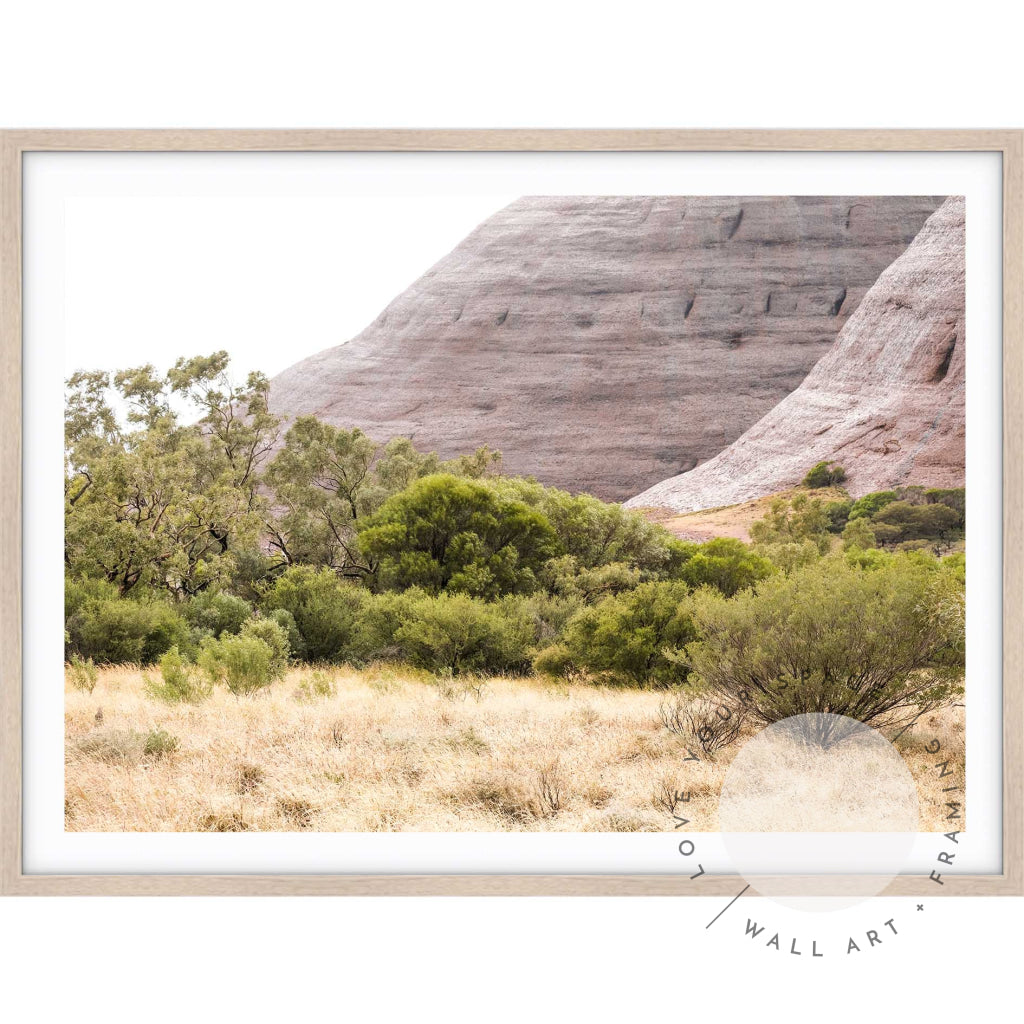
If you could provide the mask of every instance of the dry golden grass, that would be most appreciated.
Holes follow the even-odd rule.
[[[717,796],[730,761],[744,740],[719,753],[717,760],[685,761],[691,741],[668,731],[658,717],[664,693],[545,683],[537,679],[490,679],[482,684],[440,683],[404,669],[330,670],[334,687],[311,686],[311,669],[297,669],[260,696],[236,698],[220,688],[202,705],[167,705],[145,695],[143,675],[134,667],[102,669],[91,695],[66,683],[66,829],[74,831],[672,831],[673,794],[688,790],[692,799],[679,807],[695,832],[717,829]],[[932,715],[897,744],[919,785],[923,831],[949,831],[942,787],[926,744],[936,736],[963,786],[963,709],[955,708]]]
[[[680,514],[664,508],[640,509],[652,521],[657,522],[674,535],[682,539],[701,542],[719,537],[730,537],[749,542],[749,529],[754,522],[764,517],[771,509],[772,502],[780,498],[790,501],[798,493],[827,502],[848,499],[847,493],[839,488],[829,487],[812,490],[804,488],[792,488],[733,505]]]

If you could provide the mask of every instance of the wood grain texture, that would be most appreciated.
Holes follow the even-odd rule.
[[[21,335],[21,153],[14,139],[0,135],[0,563],[7,568],[0,576],[0,893],[16,891],[21,877],[21,596],[22,592],[21,535]]]
[[[1003,704],[1004,714],[1003,871],[997,875],[949,876],[949,885],[939,886],[924,876],[904,876],[891,883],[885,895],[1024,895],[1024,805],[1020,784],[1024,762],[1024,445],[1024,134],[1015,130],[677,130],[673,129],[497,130],[102,130],[19,130],[0,133],[0,559],[5,571],[0,576],[0,893],[15,895],[578,895],[733,896],[742,882],[734,875],[707,876],[693,883],[684,875],[111,875],[24,875],[21,860],[21,344],[21,155],[28,151],[338,152],[667,151],[925,151],[994,151],[1002,153],[1004,190],[1003,328],[1004,502]]]

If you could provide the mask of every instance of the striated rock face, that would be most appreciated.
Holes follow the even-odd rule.
[[[273,379],[270,406],[287,417],[313,413],[339,426],[358,426],[380,442],[398,434],[412,436],[419,447],[450,457],[487,444],[504,452],[506,472],[535,475],[543,482],[617,501],[716,455],[793,390],[828,348],[879,273],[904,250],[942,199],[922,197],[525,197],[495,214],[388,306],[376,321],[353,340],[304,360]]]
[[[908,249],[878,279],[840,333],[836,343],[792,393],[732,445],[698,468],[653,486],[626,503],[634,507],[663,506],[682,512],[717,507],[758,497],[799,483],[810,467],[821,460],[837,460],[848,472],[847,489],[855,496],[901,484],[959,487],[965,484],[965,210],[963,197],[951,197],[931,216]]]

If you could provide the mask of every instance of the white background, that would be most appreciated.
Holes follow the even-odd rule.
[[[660,126],[727,127],[1019,126],[1024,120],[1019,67],[1019,34],[1006,3],[742,3],[519,4],[269,3],[181,0],[173,6],[12,0],[3,4],[4,57],[0,64],[0,123],[9,126]],[[1019,1007],[1020,900],[927,901],[924,913],[906,905],[904,937],[861,956],[855,972],[842,958],[813,961],[740,945],[733,932],[702,930],[716,909],[681,900],[47,900],[6,900],[0,907],[0,1006],[8,1019],[107,1021],[334,1019],[588,1020],[852,1020],[974,1016],[986,1006]]]

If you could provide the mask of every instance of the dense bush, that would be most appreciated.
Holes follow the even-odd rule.
[[[210,638],[203,641],[198,663],[213,683],[223,682],[235,696],[251,694],[266,687],[283,676],[287,666],[288,654],[287,640],[283,629],[270,619],[249,620],[239,634],[224,634],[218,641]]]
[[[593,567],[581,566],[577,557],[571,554],[547,560],[541,572],[541,581],[549,593],[590,603],[609,595],[630,589],[640,582],[643,574],[640,570],[623,562],[614,562]]]
[[[314,661],[343,662],[351,657],[359,613],[369,597],[367,591],[356,584],[344,583],[329,569],[318,569],[308,566],[294,566],[280,576],[266,593],[261,604],[271,618],[277,610],[283,610],[289,613],[305,647],[305,656]]]
[[[733,538],[718,538],[699,545],[693,545],[693,552],[676,572],[676,576],[694,589],[704,586],[712,586],[728,597],[741,590],[747,588],[776,571],[775,567],[768,559],[757,553],[741,541]]]
[[[928,504],[915,504],[905,501],[896,501],[887,504],[871,518],[871,526],[879,544],[894,545],[917,540],[952,541],[962,536],[961,517],[957,511],[942,503]]]
[[[534,631],[525,616],[515,614],[514,607],[492,605],[462,594],[442,594],[437,596],[422,596],[411,603],[403,620],[394,633],[394,639],[405,659],[415,666],[436,672],[449,671],[454,674],[470,671],[493,672],[521,672],[529,669]]]
[[[772,558],[771,549],[779,545],[797,544],[802,546],[809,542],[813,543],[820,554],[826,553],[831,546],[832,540],[824,503],[818,498],[811,499],[804,493],[799,493],[789,501],[784,498],[776,498],[765,516],[751,525],[749,532],[759,552]]]
[[[271,669],[276,679],[284,674],[288,664],[290,655],[290,648],[286,631],[278,622],[271,618],[261,617],[247,621],[238,635],[244,638],[249,637],[257,639],[264,643],[271,652]]]
[[[287,610],[283,608],[268,609],[264,616],[273,621],[280,627],[287,639],[290,659],[294,661],[300,661],[306,658],[308,650],[305,640],[299,631],[293,615]]]
[[[557,488],[546,487],[532,480],[512,478],[491,481],[492,488],[525,503],[543,514],[557,537],[559,551],[572,558],[578,569],[584,571],[612,565],[627,566],[645,579],[660,578],[671,575],[688,547],[638,512],[626,509],[622,505],[604,502],[588,494],[573,495]]]
[[[850,518],[842,533],[843,550],[855,548],[863,550],[869,550],[876,547],[877,540],[874,532],[867,517]]]
[[[385,502],[378,512],[358,524],[359,548],[373,567],[378,588],[397,591],[417,586],[432,594],[460,593],[492,599],[507,593],[528,593],[538,588],[539,573],[546,560],[559,552],[556,534],[545,516],[522,501],[483,481],[459,478],[449,474],[435,474],[420,479]]]
[[[102,664],[151,664],[172,647],[188,648],[191,643],[190,627],[173,606],[159,599],[143,597],[138,600],[118,598],[116,587],[97,581],[67,580],[65,588],[65,627],[68,638],[67,653]]]
[[[396,637],[398,630],[409,618],[414,605],[428,595],[418,587],[401,592],[386,592],[368,595],[360,607],[359,614],[350,648],[353,660],[364,663],[379,661],[401,661],[405,656],[404,646]]]
[[[88,689],[97,684],[96,664],[161,662],[159,681],[146,680],[151,697],[172,701],[200,700],[221,680],[236,694],[258,691],[284,674],[289,659],[356,664],[401,660],[438,674],[536,671],[630,685],[669,685],[686,680],[696,659],[710,688],[727,696],[742,679],[765,680],[754,701],[762,720],[798,707],[841,708],[865,720],[890,720],[917,701],[922,709],[947,698],[946,675],[962,669],[962,644],[947,642],[963,603],[964,556],[936,557],[961,542],[965,529],[965,489],[907,486],[829,502],[804,490],[776,502],[750,530],[752,545],[724,537],[701,544],[679,540],[635,510],[500,473],[500,454],[487,448],[446,462],[401,437],[382,445],[360,432],[301,416],[277,443],[282,423],[268,411],[269,381],[259,373],[232,384],[225,352],[179,360],[163,377],[148,365],[115,373],[79,372],[68,380],[65,422],[65,650],[70,684]],[[803,480],[809,489],[840,485],[846,474],[836,462],[819,462]]]
[[[650,582],[623,594],[605,599],[595,606],[581,609],[566,623],[559,647],[555,651],[541,652],[533,662],[537,671],[548,675],[564,675],[574,671],[583,671],[604,682],[640,685],[668,685],[683,681],[688,673],[678,657],[685,645],[696,637],[687,602],[688,587],[682,582]]]
[[[702,637],[686,649],[695,674],[722,704],[765,725],[796,715],[814,713],[844,716],[875,726],[900,726],[929,710],[951,702],[958,690],[956,682],[963,670],[963,588],[955,572],[934,561],[893,554],[867,570],[836,557],[826,558],[786,576],[773,577],[728,601],[708,590],[694,597],[694,620]],[[827,745],[835,736],[816,737]]]
[[[158,681],[148,676],[144,676],[145,688],[147,696],[170,703],[199,703],[212,694],[212,682],[195,666],[182,657],[175,646],[164,654],[159,663],[161,679]]]
[[[845,481],[846,473],[843,467],[832,461],[821,461],[809,470],[802,482],[804,486],[816,489],[826,487],[839,485]]]
[[[897,493],[893,490],[886,490],[867,494],[853,502],[849,514],[849,520],[865,517],[870,519],[881,509],[890,503],[897,500]]]
[[[204,591],[193,598],[185,605],[184,612],[185,618],[194,629],[212,634],[216,639],[223,633],[238,633],[244,623],[252,614],[252,606],[243,599],[222,591]]]
[[[824,511],[827,522],[827,528],[830,533],[837,534],[842,533],[849,520],[851,511],[854,503],[849,499],[825,503]]]

